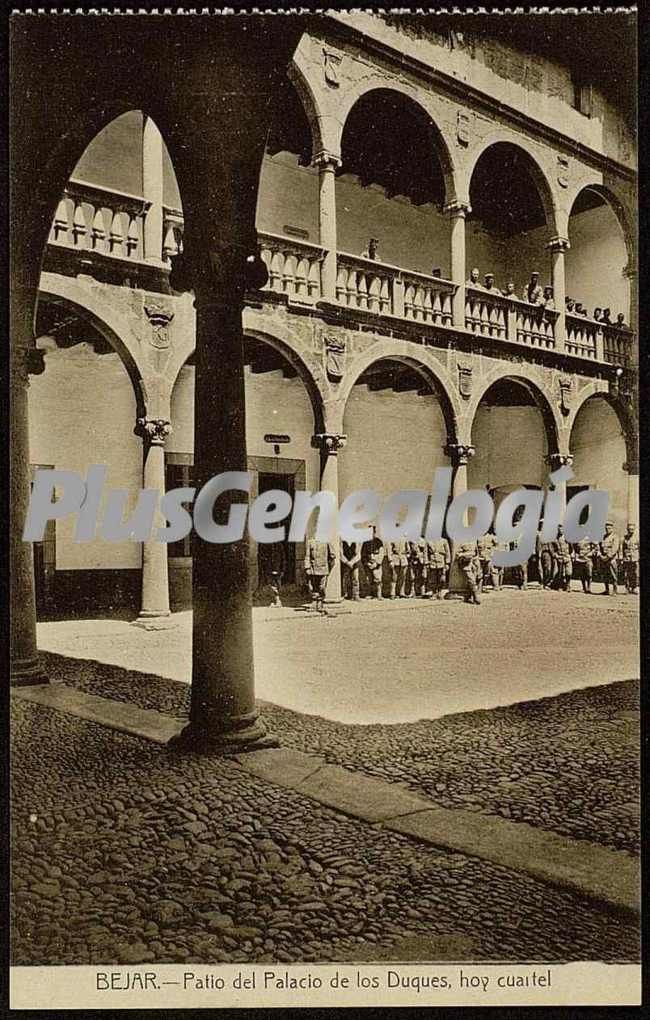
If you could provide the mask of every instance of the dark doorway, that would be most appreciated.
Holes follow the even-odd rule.
[[[295,493],[295,474],[282,474],[266,472],[259,472],[258,494],[274,490],[280,490],[288,493],[293,501]],[[294,584],[296,579],[296,570],[295,543],[285,540],[284,544],[286,568],[283,584]],[[269,560],[271,545],[259,543],[258,548],[258,568],[259,586],[267,584],[270,573]]]

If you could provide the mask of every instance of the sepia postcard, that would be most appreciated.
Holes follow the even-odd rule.
[[[639,389],[636,11],[634,7],[452,10],[24,8],[9,15],[11,835],[10,1005],[12,1010],[306,1007],[640,1005]]]

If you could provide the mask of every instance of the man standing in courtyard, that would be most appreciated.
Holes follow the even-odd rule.
[[[496,542],[494,534],[490,531],[477,540],[477,549],[479,565],[478,579],[477,580],[479,593],[483,592],[484,586],[492,574],[492,558]]]
[[[608,521],[605,526],[605,534],[600,544],[600,559],[605,587],[604,595],[609,595],[611,585],[613,595],[618,595],[618,565],[620,546],[620,539],[614,530],[614,522]]]
[[[335,550],[332,544],[327,542],[321,542],[312,537],[306,544],[304,567],[309,586],[312,604],[318,612],[323,612],[327,580],[336,560]]]
[[[581,581],[583,592],[591,595],[591,586],[593,574],[594,559],[598,551],[598,546],[589,538],[584,538],[574,545],[573,557],[574,565]]]
[[[410,590],[410,597],[420,597],[426,595],[427,571],[428,564],[427,543],[424,538],[420,538],[418,541],[409,543],[408,555],[409,560]]]
[[[408,561],[408,544],[405,540],[389,541],[387,547],[390,582],[390,598],[392,599],[405,597],[405,586],[407,577]]]
[[[555,564],[553,552],[553,543],[550,541],[542,541],[541,536],[541,532],[543,525],[542,520],[536,541],[536,553],[538,568],[539,578],[543,589],[549,589],[552,585],[555,572]]]
[[[446,584],[451,560],[451,554],[448,540],[442,537],[437,540],[427,542],[427,558],[428,562],[427,593],[439,600],[442,599],[442,591]]]
[[[386,550],[384,544],[377,535],[377,529],[375,525],[371,525],[372,538],[362,544],[361,558],[365,570],[371,598],[382,599],[382,578],[383,562]]]
[[[466,578],[470,593],[466,596],[466,600],[476,605],[480,604],[480,599],[478,583],[478,578],[479,564],[477,546],[476,541],[460,542],[456,547],[455,552],[455,557],[461,570]]]
[[[622,541],[621,558],[623,569],[623,579],[627,592],[633,594],[637,594],[639,581],[638,576],[639,552],[639,538],[633,523],[628,523],[626,533]]]
[[[361,548],[359,543],[341,540],[340,547],[340,556],[342,572],[342,589],[344,598],[352,599],[356,601],[360,599],[360,578]]]
[[[570,591],[570,587],[573,570],[571,548],[564,534],[563,526],[559,525],[556,539],[552,544],[553,555],[557,571],[556,578],[556,584],[557,590]]]

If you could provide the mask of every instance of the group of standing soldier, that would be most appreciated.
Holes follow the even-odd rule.
[[[362,543],[342,540],[340,546],[343,597],[355,601],[361,599],[362,581],[370,598],[383,599],[384,573],[389,581],[389,598],[441,598],[448,583],[452,557],[448,539],[381,541],[373,525],[371,539]],[[544,542],[538,533],[534,558],[542,588],[569,591],[573,576],[580,580],[584,593],[590,593],[594,572],[598,568],[605,587],[605,594],[617,594],[620,582],[628,593],[636,594],[638,590],[639,537],[634,526],[630,523],[622,540],[611,522],[607,522],[604,535],[599,544],[587,538],[572,544],[568,542],[560,525],[555,539]],[[467,583],[466,599],[476,604],[488,583],[497,592],[503,587],[504,568],[493,562],[496,551],[516,548],[518,542],[502,543],[491,531],[476,541],[460,542],[455,547],[454,558]],[[334,544],[310,538],[305,547],[304,569],[312,603],[319,610],[323,609],[328,578],[336,563]],[[281,543],[276,543],[270,580],[275,606],[281,606],[280,588],[284,571],[284,551]],[[528,560],[512,568],[514,582],[521,589],[528,588]]]

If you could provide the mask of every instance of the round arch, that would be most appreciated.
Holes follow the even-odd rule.
[[[244,324],[244,337],[250,337],[268,345],[282,355],[285,359],[297,373],[304,385],[311,403],[314,417],[314,424],[316,433],[325,431],[325,404],[327,398],[324,373],[315,365],[309,366],[300,353],[288,343],[269,332],[249,327]]]
[[[39,289],[37,303],[41,300],[51,301],[84,319],[111,345],[120,358],[131,381],[135,395],[138,416],[143,416],[146,412],[145,404],[146,394],[144,380],[147,374],[139,355],[137,337],[128,319],[115,309],[108,301],[98,297],[91,291],[81,286],[76,279],[52,274],[43,273]]]
[[[312,133],[312,158],[316,157],[320,152],[327,152],[336,157],[340,157],[340,141],[342,126],[336,119],[332,124],[332,118],[328,117],[320,107],[319,102],[309,77],[308,66],[302,57],[299,50],[297,50],[288,68],[287,75],[297,94],[302,105]]]
[[[473,395],[465,416],[467,438],[471,437],[479,405],[488,392],[495,384],[506,381],[521,385],[533,399],[541,414],[545,430],[549,455],[560,452],[560,437],[566,433],[566,426],[560,417],[559,411],[545,391],[543,384],[533,369],[521,363],[513,373],[500,368],[489,374],[477,392]]]
[[[428,355],[425,349],[413,351],[413,345],[406,341],[398,343],[394,341],[380,341],[375,343],[352,361],[341,383],[338,395],[341,417],[341,422],[351,390],[366,369],[378,361],[387,360],[394,361],[407,365],[417,371],[429,385],[439,401],[447,432],[447,443],[458,443],[458,425],[461,414],[461,410],[449,375],[433,355]]]
[[[624,240],[628,259],[633,262],[635,255],[635,232],[631,216],[625,204],[611,188],[597,180],[592,182],[583,180],[576,187],[568,198],[567,205],[569,221],[575,205],[582,193],[588,190],[594,192],[609,206],[617,220]]]
[[[616,415],[620,426],[625,445],[628,470],[632,473],[637,473],[631,469],[637,464],[638,454],[638,425],[632,410],[621,399],[610,392],[609,385],[601,380],[596,380],[589,384],[580,392],[578,401],[573,409],[567,425],[567,429],[570,439],[573,435],[575,425],[579,414],[589,402],[599,398],[603,399]]]
[[[340,123],[339,152],[346,124],[353,109],[359,101],[366,98],[373,92],[392,92],[409,101],[427,120],[431,126],[435,152],[439,162],[443,178],[445,194],[444,201],[446,205],[457,200],[457,181],[458,167],[455,161],[452,150],[439,127],[434,114],[423,101],[423,97],[414,89],[402,82],[386,78],[378,74],[372,74],[361,81],[355,82],[340,98],[338,106]]]
[[[556,234],[560,232],[559,206],[553,185],[537,156],[521,144],[521,137],[513,135],[506,131],[499,130],[490,133],[466,153],[464,178],[462,184],[462,193],[458,199],[469,202],[471,181],[481,156],[489,149],[498,144],[508,144],[523,155],[526,167],[529,171],[535,185],[544,210],[547,227],[551,233]]]

